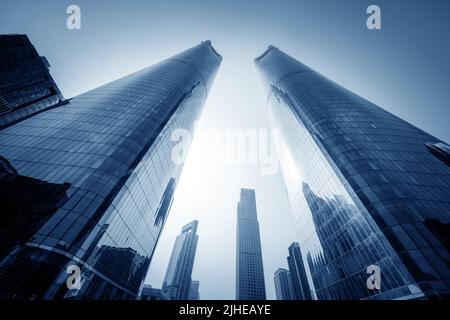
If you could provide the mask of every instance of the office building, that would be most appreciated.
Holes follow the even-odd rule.
[[[144,285],[144,286],[140,295],[140,299],[138,300],[166,300],[163,294],[162,295],[162,290],[157,288],[154,288],[150,285]]]
[[[8,245],[0,257],[0,298],[39,299],[136,299],[141,289],[154,251],[168,214],[183,163],[172,157],[172,149],[180,143],[172,140],[171,135],[175,129],[186,129],[192,133],[195,121],[200,115],[221,60],[209,41],[205,41],[164,61],[75,97],[67,104],[41,112],[0,131],[0,189],[9,191],[0,195],[0,206],[9,210],[1,214],[9,217],[1,227],[8,231],[0,240]],[[80,269],[80,275],[66,273],[76,267]],[[24,230],[24,234],[14,233],[15,229]],[[32,212],[23,209],[31,206]],[[184,143],[185,153],[189,145]],[[73,285],[68,285],[66,281],[73,281]]]
[[[236,300],[266,300],[266,295],[261,244],[259,225],[257,217],[255,190],[251,189],[241,189],[240,196],[240,200],[237,206],[237,210],[236,269]]]
[[[162,288],[163,294],[171,300],[188,300],[190,297],[192,281],[192,274],[198,240],[197,229],[199,221],[195,220],[184,226],[180,235],[177,236],[166,272]]]
[[[283,268],[279,268],[274,274],[274,281],[276,297],[277,300],[295,300],[294,291],[291,275],[289,271]]]
[[[290,273],[292,279],[294,295],[294,300],[312,300],[311,292],[306,273],[300,247],[298,242],[294,242],[288,247],[289,255],[287,258],[288,265]]]
[[[40,56],[26,35],[0,35],[0,129],[22,120],[46,109],[67,103],[53,79],[49,73],[50,65],[45,57]]]
[[[307,275],[314,297],[318,299],[448,299],[450,295],[449,239],[450,229],[450,169],[443,160],[444,142],[333,82],[275,47],[271,47],[254,61],[263,81],[272,127],[281,129],[282,137],[279,149],[282,172],[295,218],[300,247]],[[372,266],[380,267],[381,288],[367,284]],[[430,150],[430,145],[438,146],[440,150]]]

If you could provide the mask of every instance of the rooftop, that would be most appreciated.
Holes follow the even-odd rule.
[[[254,59],[255,61],[255,62],[261,59],[266,55],[272,50],[278,50],[278,47],[272,46],[274,45],[269,45],[267,49],[259,56]]]
[[[211,41],[210,40],[206,40],[201,42],[202,44],[207,44],[218,57],[221,61],[223,57],[221,57],[223,56],[219,54],[212,45]]]

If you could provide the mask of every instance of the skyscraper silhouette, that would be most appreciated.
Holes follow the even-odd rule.
[[[299,244],[296,241],[289,246],[289,255],[287,258],[290,274],[292,279],[294,295],[294,300],[312,300],[310,288],[307,277],[302,256]]]
[[[0,131],[0,155],[3,163],[0,167],[0,186],[7,189],[17,203],[9,206],[7,215],[13,217],[21,214],[21,194],[28,194],[27,202],[40,204],[26,232],[34,231],[26,238],[7,242],[16,246],[0,257],[0,296],[6,298],[73,298],[134,299],[142,286],[152,256],[168,213],[177,181],[183,165],[172,158],[172,149],[178,144],[170,138],[174,129],[192,130],[206,100],[222,58],[213,48],[208,40],[157,64],[75,97],[68,104],[42,112]],[[80,288],[67,286],[67,268],[72,265],[80,267]],[[31,190],[53,190],[51,196],[35,191],[30,199]],[[29,180],[26,185],[19,180],[18,175]],[[13,238],[20,236],[8,233]]]
[[[184,226],[180,235],[177,236],[166,272],[162,288],[163,294],[168,298],[172,300],[188,300],[190,297],[191,289],[195,290],[192,286],[192,274],[198,240],[197,229],[199,221],[195,220]],[[198,294],[198,280],[195,285],[197,286],[196,291]]]
[[[271,46],[255,62],[268,96],[269,114],[273,126],[281,130],[283,138],[279,149],[282,170],[293,209],[306,271],[313,283],[312,289],[318,299],[381,299],[450,298],[450,275],[448,253],[450,228],[450,169],[445,163],[445,143],[324,77],[275,47]],[[372,289],[367,286],[367,267],[378,265],[381,271],[381,289]]]
[[[264,277],[264,273],[259,225],[257,217],[255,190],[251,189],[241,189],[240,196],[240,200],[237,207],[237,219],[236,264],[236,300],[266,300],[266,295]]]

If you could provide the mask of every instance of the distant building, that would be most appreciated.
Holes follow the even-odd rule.
[[[149,285],[144,285],[143,289],[140,296],[140,300],[166,300],[163,295],[162,292],[162,290],[157,288],[153,288]]]
[[[236,258],[236,300],[266,300],[266,295],[261,244],[258,219],[256,207],[255,190],[251,189],[241,189],[240,198],[237,208],[237,239],[236,243],[237,247]]]
[[[199,287],[199,281],[193,280],[192,280],[189,292],[189,296],[188,300],[200,300]]]
[[[289,246],[289,255],[287,258],[290,274],[292,280],[294,295],[294,300],[312,300],[311,293],[310,286],[309,286],[301,253],[299,244],[296,241]]]
[[[0,35],[0,129],[11,124],[24,119],[38,112],[61,103],[66,103],[64,98],[49,72],[50,66],[46,58],[40,56],[26,35]]]
[[[276,296],[277,300],[296,300],[294,294],[294,289],[293,287],[291,275],[289,271],[283,268],[280,268],[275,272],[274,277],[274,281]]]
[[[190,292],[192,280],[191,278],[195,257],[198,240],[198,235],[196,234],[199,221],[195,220],[181,228],[182,232],[176,239],[165,276],[162,288],[162,290],[165,296],[172,300],[187,300],[190,296]]]

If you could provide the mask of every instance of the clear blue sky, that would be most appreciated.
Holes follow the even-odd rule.
[[[208,38],[224,58],[201,120],[204,129],[268,128],[264,96],[252,60],[264,51],[269,44],[275,45],[331,79],[443,140],[450,141],[450,60],[450,1],[400,0],[391,1],[361,0],[336,1],[332,0],[289,1],[279,0],[175,1],[171,0],[125,1],[2,0],[0,7],[0,33],[26,33],[41,54],[47,57],[52,66],[52,74],[66,97],[71,97],[152,64]],[[197,217],[199,221],[199,244],[193,277],[199,281],[202,299],[221,299],[234,298],[236,204],[241,186],[255,188],[260,222],[268,296],[274,299],[273,272],[279,267],[286,267],[287,246],[296,239],[290,211],[280,175],[262,177],[257,166],[203,165],[204,153],[199,143],[194,143],[175,197],[175,201],[147,279],[155,288],[161,285],[174,240],[182,225]],[[82,13],[82,28],[78,31],[70,31],[65,27],[66,7],[70,4],[80,5]],[[366,7],[371,4],[379,4],[382,14],[382,30],[370,32],[366,27]]]

